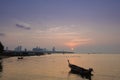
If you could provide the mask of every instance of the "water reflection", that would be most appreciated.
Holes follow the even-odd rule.
[[[51,55],[37,56],[25,57],[24,59],[20,60],[17,59],[17,57],[12,57],[0,60],[0,80],[119,80],[120,78],[120,63],[119,65],[120,59],[120,53],[119,55],[115,54],[111,55],[105,54],[89,54],[91,55],[85,54],[74,54],[76,55],[71,54],[67,54],[63,55],[59,54],[53,54]],[[70,62],[76,65],[83,67],[87,69],[90,67],[92,67],[93,68],[95,72],[94,73],[93,72],[94,76],[89,76],[73,74],[74,73],[69,72],[70,70],[69,66],[68,65],[67,60],[65,56],[70,56],[69,58]],[[76,57],[77,55],[82,57]]]
[[[93,74],[89,75],[83,75],[85,74],[81,75],[83,74],[78,74],[73,72],[70,70],[68,74],[70,77],[70,74],[74,74],[79,76],[84,79],[92,80],[92,78],[90,78],[94,75]]]

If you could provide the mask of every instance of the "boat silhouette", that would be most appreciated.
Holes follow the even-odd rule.
[[[69,66],[71,70],[70,69],[70,73],[78,74],[79,75],[83,78],[87,78],[87,79],[91,80],[91,76],[93,76],[92,71],[94,70],[92,68],[86,69],[82,67],[75,65],[70,63],[68,59],[68,66]]]
[[[23,59],[23,56],[19,56],[18,59]]]

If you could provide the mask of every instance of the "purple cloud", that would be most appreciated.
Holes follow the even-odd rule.
[[[5,33],[0,33],[0,36],[5,36]]]
[[[27,26],[20,24],[16,24],[16,27],[21,28],[26,30],[30,30],[31,28]]]

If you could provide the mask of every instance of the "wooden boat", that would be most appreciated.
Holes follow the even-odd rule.
[[[19,56],[21,57],[18,57],[18,59],[23,59],[23,56]]]
[[[68,59],[68,65],[71,69],[71,72],[74,73],[79,74],[83,76],[91,76],[92,74],[90,73],[94,70],[92,68],[86,69],[78,66],[70,63]]]

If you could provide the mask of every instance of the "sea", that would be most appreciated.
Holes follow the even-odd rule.
[[[22,59],[18,59],[17,57],[13,57],[5,58],[1,60],[0,61],[0,80],[120,80],[120,54],[48,54],[44,55],[38,56],[27,56]],[[82,77],[82,76],[78,74],[74,74],[70,72],[70,67],[69,69],[67,60],[69,60],[71,64],[74,64],[87,69],[89,68],[93,68],[94,71],[91,73],[94,74],[89,77],[91,78]]]

